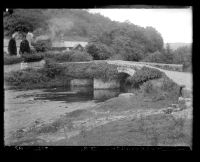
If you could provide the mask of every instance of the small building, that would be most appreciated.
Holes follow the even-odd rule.
[[[85,48],[85,46],[89,43],[87,42],[70,41],[56,41],[58,42],[53,42],[52,44],[52,48],[59,49],[59,48],[64,51],[77,50],[83,51]]]
[[[73,49],[75,50],[84,51],[86,49],[80,44],[78,44],[74,46]]]

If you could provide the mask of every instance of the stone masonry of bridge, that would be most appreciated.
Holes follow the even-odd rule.
[[[171,79],[180,86],[184,88],[182,89],[184,93],[189,94],[186,96],[191,96],[192,94],[192,73],[180,72],[182,68],[182,65],[170,64],[159,64],[155,63],[137,62],[128,61],[116,60],[101,60],[97,61],[95,60],[90,62],[106,62],[109,64],[113,64],[118,66],[117,68],[118,72],[123,72],[128,74],[132,76],[134,75],[135,71],[140,69],[145,66],[150,68],[154,68],[159,70],[163,72]],[[76,64],[87,63],[91,63],[89,62],[72,62]],[[169,69],[171,70],[164,70],[165,68]],[[176,70],[178,71],[175,71]]]
[[[183,96],[187,98],[191,98],[192,96],[192,75],[193,74],[184,72],[176,71],[172,71],[161,69],[157,67],[150,65],[145,64],[136,62],[124,61],[118,60],[114,60],[116,61],[105,61],[109,64],[113,64],[118,65],[119,72],[125,72],[129,74],[129,75],[133,75],[135,70],[138,70],[145,66],[151,68],[157,69],[163,72],[171,79],[177,84],[182,87],[182,92]],[[167,65],[170,66],[170,64]],[[173,66],[175,66],[174,64]]]

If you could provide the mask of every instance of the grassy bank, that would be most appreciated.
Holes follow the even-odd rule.
[[[4,53],[4,65],[10,65],[20,63],[23,61],[23,58],[17,56],[13,56],[5,55]]]
[[[165,83],[162,84],[166,86],[166,89],[161,88],[159,89],[168,94],[163,98],[152,99],[152,95],[154,95],[154,91],[151,87],[148,92],[143,88],[132,96],[120,96],[108,100],[88,109],[78,109],[64,114],[53,122],[36,127],[31,128],[26,132],[21,131],[16,132],[17,138],[15,145],[65,145],[63,146],[72,145],[96,145],[100,146],[103,145],[107,146],[112,145],[122,145],[133,146],[137,145],[142,146],[177,145],[191,145],[191,126],[192,122],[186,117],[176,118],[171,114],[159,113],[155,113],[162,108],[166,108],[177,102],[176,96],[174,99],[167,97],[173,93],[169,92]],[[69,138],[68,135],[78,131],[79,133]],[[170,87],[175,88],[168,82],[168,88]],[[62,137],[62,140],[56,140],[61,137]],[[38,140],[41,136],[43,140]],[[145,83],[143,87],[148,86]],[[155,82],[149,81],[148,82],[154,83]],[[157,97],[160,96],[158,92]]]

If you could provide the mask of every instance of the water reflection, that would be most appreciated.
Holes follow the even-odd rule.
[[[118,96],[121,92],[120,93],[120,89],[116,89],[106,90],[108,89],[104,90],[96,90],[96,89],[92,92],[94,92],[93,99],[96,100],[100,101],[104,101],[111,98]]]
[[[43,94],[38,94],[35,96],[35,100],[42,100],[59,101],[72,102],[87,101],[94,100],[97,102],[102,102],[106,100],[117,96],[121,93],[120,89],[102,90],[95,90],[91,87],[78,87],[72,86],[74,87],[67,87],[53,88],[44,90],[45,93]]]

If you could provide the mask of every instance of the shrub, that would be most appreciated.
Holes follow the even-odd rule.
[[[30,87],[34,84],[40,83],[42,82],[47,83],[45,82],[49,79],[46,76],[41,73],[38,73],[38,71],[34,69],[24,69],[26,70],[16,71],[11,72],[5,76],[5,81],[9,84],[13,86],[26,87],[26,86]]]
[[[111,60],[125,60],[124,56],[119,54],[117,54],[112,56],[108,59]]]
[[[69,56],[69,61],[74,62],[89,61],[93,60],[92,59],[92,57],[86,52],[76,51],[72,51],[70,55]]]
[[[182,46],[184,47],[180,47],[174,51],[174,55],[173,60],[174,63],[183,64],[183,71],[191,71],[192,63],[192,51],[190,47],[184,46],[186,47]]]
[[[29,53],[30,53],[30,48],[28,40],[25,39],[21,41],[23,42],[20,43],[20,54]]]
[[[66,50],[66,47],[51,47],[50,50],[53,51],[58,51],[62,52],[62,51]]]
[[[66,51],[68,52],[64,52],[56,53],[56,54],[52,52],[48,52],[44,53],[44,58],[47,59],[51,59],[56,62],[75,62],[90,61],[92,60],[92,58],[88,53],[79,51]]]
[[[32,44],[36,51],[39,52],[44,52],[51,49],[52,43],[50,39],[46,40],[38,40],[37,42],[33,43]]]
[[[43,53],[44,58],[48,60],[49,59],[50,59],[53,61],[62,63],[60,62],[69,62],[70,58],[70,53],[68,52],[63,52],[57,53],[50,51],[51,52],[47,52]]]
[[[23,61],[23,58],[16,56],[14,56],[4,55],[4,65],[9,65],[19,63]]]
[[[10,55],[17,55],[17,51],[16,42],[14,38],[11,38],[8,45],[8,51]]]
[[[114,52],[112,48],[109,47],[104,44],[96,44],[92,43],[94,44],[90,44],[86,46],[86,51],[92,56],[94,60],[105,60],[109,58],[113,55]]]
[[[25,63],[26,62],[33,62],[40,61],[44,58],[43,54],[38,53],[36,54],[30,54],[25,53],[21,55],[23,56],[22,57]]]
[[[22,70],[10,72],[10,73],[5,74],[5,81],[7,85],[13,86],[19,88],[28,89],[37,88],[52,87],[66,84],[66,77],[65,80],[59,79],[59,77],[63,76],[63,72],[62,74],[63,69],[61,66],[56,64],[52,62],[47,62],[47,63],[44,68],[40,69],[34,69],[30,68]]]
[[[136,71],[134,75],[127,78],[126,82],[132,85],[133,87],[136,86],[136,87],[149,80],[160,78],[163,76],[163,72],[160,71],[156,69],[150,68],[144,66],[144,68],[143,66],[140,70]]]
[[[49,59],[48,61],[47,59],[44,67],[45,68],[39,69],[39,73],[40,72],[47,77],[51,78],[55,78],[57,76],[61,75],[64,70],[63,66],[58,64],[58,63],[55,62]]]
[[[147,56],[141,61],[146,62],[161,63],[165,63],[164,58],[164,56],[158,51],[156,51],[156,52],[148,54],[148,56]]]
[[[155,96],[153,97],[159,98],[163,96],[165,99],[168,98],[175,101],[178,101],[178,98],[180,94],[180,86],[179,86],[172,80],[167,77],[168,76],[163,75],[162,79],[160,79],[155,82],[153,81],[155,80],[150,80],[146,82],[140,87],[143,94],[146,95],[146,94],[151,95],[151,97]],[[160,84],[158,87],[156,82],[157,82]]]

